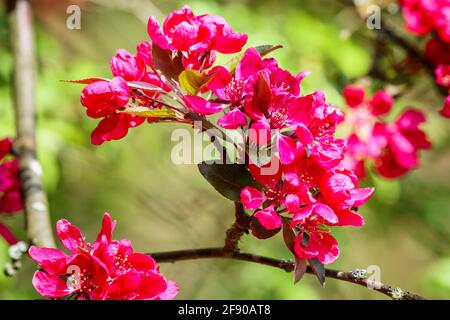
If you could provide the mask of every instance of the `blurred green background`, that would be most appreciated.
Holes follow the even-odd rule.
[[[309,69],[312,73],[302,84],[304,92],[322,89],[331,103],[343,107],[339,92],[343,85],[368,73],[377,54],[374,50],[374,34],[352,7],[333,0],[287,1],[283,0],[195,1],[155,0],[78,0],[38,0],[34,3],[38,68],[37,88],[39,157],[43,164],[53,223],[64,217],[78,225],[90,240],[96,236],[104,210],[111,213],[118,222],[114,238],[130,238],[138,251],[151,252],[222,245],[226,228],[233,222],[233,204],[216,193],[198,173],[195,166],[175,165],[170,161],[172,124],[145,125],[131,130],[127,138],[97,147],[90,145],[89,134],[98,121],[87,118],[78,100],[82,85],[62,83],[61,79],[79,79],[93,76],[110,77],[109,59],[120,47],[134,52],[136,43],[147,39],[146,21],[151,14],[161,20],[171,11],[188,3],[196,13],[222,14],[230,23],[235,31],[249,33],[249,45],[282,44],[285,48],[274,53],[283,68],[296,72]],[[428,114],[426,129],[435,147],[423,155],[421,167],[399,181],[392,181],[371,177],[364,184],[376,186],[376,195],[360,210],[366,219],[366,226],[359,228],[339,228],[335,232],[341,248],[340,259],[330,267],[347,270],[375,265],[380,267],[382,281],[431,298],[450,298],[450,256],[449,252],[450,224],[450,129],[449,122],[436,113],[442,102],[427,74],[404,78],[411,85],[396,103],[392,118],[408,105],[418,106]],[[313,276],[307,276],[294,287],[291,274],[264,266],[224,260],[204,260],[161,265],[162,272],[181,286],[179,298],[204,299],[385,299],[382,295],[358,286],[329,279],[323,289]],[[0,8],[0,137],[14,134],[10,81],[12,61],[5,7]],[[0,299],[26,299],[38,297],[30,283],[35,264],[25,258],[23,269],[11,279],[0,274]],[[278,235],[264,242],[247,236],[242,242],[243,250],[280,258],[291,257]],[[66,9],[72,3],[81,7],[81,30],[66,29]],[[22,237],[23,214],[0,218]],[[385,15],[402,32],[402,23],[390,1],[381,1],[392,12]],[[0,241],[0,267],[8,261],[6,245]],[[401,51],[393,48],[386,53],[390,59],[403,59]],[[389,70],[393,82],[399,80],[394,71]]]

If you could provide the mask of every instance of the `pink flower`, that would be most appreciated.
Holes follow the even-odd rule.
[[[152,44],[146,41],[142,41],[142,42],[138,44],[137,49],[137,57],[141,59],[147,66],[153,66],[152,51]]]
[[[106,116],[98,125],[91,134],[91,143],[95,145],[100,145],[106,141],[119,140],[125,137],[128,133],[128,129],[134,127],[138,126],[144,122],[145,118],[130,114],[122,113],[113,113]]]
[[[115,77],[110,81],[98,81],[88,85],[83,90],[81,96],[81,103],[87,110],[87,115],[93,118],[99,118],[104,117],[123,107],[127,104],[130,97],[130,90],[125,80],[121,77]]]
[[[172,299],[179,290],[174,283],[165,279],[160,273],[155,261],[149,256],[134,252],[129,240],[112,241],[112,233],[116,224],[106,212],[103,218],[102,227],[94,243],[87,243],[79,229],[66,220],[60,220],[57,224],[57,234],[61,242],[70,253],[69,255],[57,249],[32,246],[29,250],[30,257],[40,265],[41,270],[35,273],[33,279],[33,286],[43,297],[59,298],[71,295],[76,299],[103,300],[116,300],[120,299],[127,300]]]
[[[337,240],[328,233],[319,231],[315,231],[310,233],[306,241],[304,233],[302,233],[295,239],[294,250],[297,256],[301,258],[309,259],[316,258],[324,264],[328,264],[332,263],[338,258],[339,252],[338,244]]]
[[[344,162],[345,166],[354,170],[359,177],[365,177],[365,161],[370,160],[374,162],[376,170],[380,175],[391,178],[399,177],[418,165],[418,150],[430,148],[431,144],[427,139],[424,132],[419,128],[419,124],[425,121],[423,114],[415,110],[407,110],[395,123],[391,124],[385,122],[379,117],[388,113],[393,104],[393,97],[382,91],[377,91],[369,101],[361,101],[358,106],[354,107],[348,112],[344,123],[347,128],[350,128],[350,133],[348,137],[348,151]]]
[[[174,51],[179,51],[183,53],[183,63],[186,68],[195,69],[207,69],[215,62],[215,51],[226,54],[239,52],[245,44],[247,40],[247,35],[239,33],[233,32],[230,26],[222,17],[207,15],[207,14],[196,16],[187,5],[181,9],[173,12],[166,18],[161,29],[155,18],[151,17],[148,22],[148,33],[153,42],[163,49],[168,49]]]
[[[127,51],[123,49],[119,49],[114,57],[110,59],[110,64],[112,72],[115,77],[121,77],[127,81],[139,81],[144,77],[146,70],[144,59],[142,58],[143,50],[141,50],[141,55],[133,56]],[[151,61],[151,57],[145,56],[145,59]]]
[[[392,124],[379,124],[379,130],[383,132],[387,139],[387,144],[380,155],[375,162],[375,167],[378,173],[383,176],[389,178],[395,178],[400,176],[419,165],[418,151],[422,149],[428,149],[432,147],[424,132],[419,127],[421,123],[425,122],[425,118],[422,112],[412,109],[408,109]]]

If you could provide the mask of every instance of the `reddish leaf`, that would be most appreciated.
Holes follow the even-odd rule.
[[[317,258],[312,258],[314,259],[309,259],[307,260],[310,266],[316,275],[318,279],[322,286],[324,286],[325,282],[325,269],[324,264],[320,262]]]
[[[76,80],[59,80],[63,82],[74,83],[85,84],[89,84],[100,81],[110,81],[110,79],[104,78],[94,77],[92,78],[88,78]]]
[[[161,48],[153,42],[152,47],[152,54],[153,64],[154,68],[161,77],[167,80],[173,80],[178,82],[178,78],[180,74],[184,69],[182,64],[181,57],[178,53],[174,56],[172,50],[166,50]]]

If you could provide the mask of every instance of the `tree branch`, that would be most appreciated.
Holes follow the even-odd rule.
[[[35,89],[35,61],[32,11],[30,2],[26,0],[11,1],[9,10],[11,42],[13,46],[14,60],[14,99],[15,105],[17,137],[15,143],[15,147],[20,163],[20,176],[26,221],[27,236],[31,243],[44,247],[55,247],[54,243],[49,214],[47,197],[42,184],[42,170],[36,156],[36,134],[35,130],[36,124]]]
[[[242,236],[248,232],[250,225],[250,217],[246,214],[242,204],[238,202],[235,202],[235,221],[233,224],[226,232],[225,244],[223,249],[227,252],[239,252],[238,244]]]
[[[178,261],[217,258],[237,260],[260,264],[277,268],[289,272],[294,271],[294,262],[290,261],[282,260],[247,253],[235,252],[237,251],[230,252],[221,247],[217,248],[211,248],[193,249],[167,252],[151,253],[150,255],[159,263],[174,263]],[[358,269],[358,270],[347,272],[331,269],[326,269],[326,276],[335,279],[352,283],[358,285],[367,287],[384,294],[393,299],[404,300],[425,300],[423,297],[403,290],[399,288],[384,284],[384,283],[372,280],[365,275],[365,270]],[[314,271],[308,266],[306,273],[315,275]]]

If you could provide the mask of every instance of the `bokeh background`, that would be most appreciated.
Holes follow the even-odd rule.
[[[118,222],[115,238],[130,238],[138,251],[151,252],[222,245],[226,228],[233,222],[233,204],[214,191],[198,173],[195,166],[175,165],[170,161],[172,124],[145,125],[131,130],[127,138],[97,147],[90,145],[89,134],[98,121],[87,118],[78,100],[82,85],[59,82],[63,79],[78,79],[93,76],[110,77],[108,59],[121,47],[133,52],[138,41],[147,40],[146,21],[151,14],[161,20],[171,11],[187,3],[197,12],[223,15],[235,30],[249,34],[249,45],[282,44],[285,48],[274,53],[283,67],[293,71],[309,70],[313,73],[301,84],[305,93],[320,88],[334,105],[343,106],[340,91],[343,85],[366,75],[372,68],[374,59],[384,60],[374,48],[374,34],[351,6],[337,0],[238,0],[234,1],[116,0],[35,0],[34,4],[38,67],[37,88],[39,156],[44,168],[45,186],[49,194],[52,221],[65,217],[83,229],[88,239],[95,238],[104,211],[110,212]],[[400,180],[391,181],[370,176],[364,184],[376,186],[375,196],[360,210],[366,219],[366,226],[359,228],[340,228],[335,231],[341,247],[340,259],[331,267],[348,270],[376,265],[380,267],[382,281],[431,298],[450,298],[450,254],[449,250],[450,226],[450,123],[437,114],[441,101],[429,77],[421,73],[403,80],[410,86],[396,103],[392,117],[397,116],[405,106],[413,105],[425,111],[428,119],[426,130],[434,145],[432,150],[423,154],[421,167]],[[263,266],[234,261],[216,260],[203,260],[161,265],[162,273],[179,283],[181,290],[178,298],[203,299],[385,299],[382,295],[358,286],[329,279],[323,289],[313,276],[307,276],[297,285],[293,286],[291,274]],[[0,137],[14,134],[10,81],[12,60],[6,13],[2,3],[0,11]],[[29,299],[38,297],[30,282],[36,266],[28,259],[24,259],[22,270],[12,278],[0,275],[0,299]],[[247,236],[242,242],[243,250],[280,258],[291,257],[278,235],[264,242]],[[66,29],[66,9],[72,3],[81,7],[81,30]],[[380,1],[388,10],[382,15],[402,33],[402,21],[392,1]],[[1,219],[23,237],[23,214]],[[8,261],[6,244],[0,241],[0,267]],[[402,51],[392,47],[389,51],[390,59],[402,59]]]

